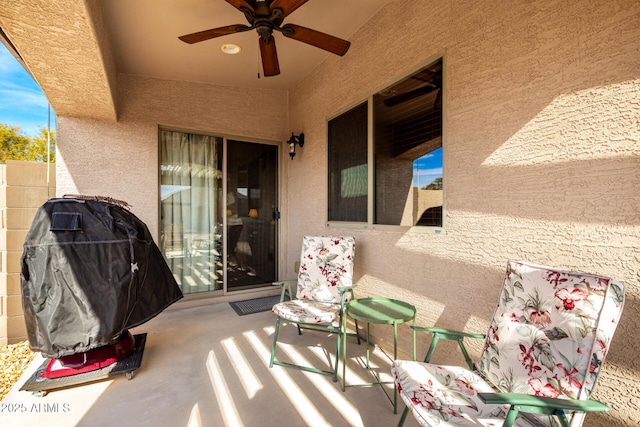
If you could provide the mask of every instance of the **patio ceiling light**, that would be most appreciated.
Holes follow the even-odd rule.
[[[226,54],[236,54],[240,52],[241,51],[241,47],[239,45],[231,43],[226,43],[228,44],[223,44],[221,47],[222,52]]]

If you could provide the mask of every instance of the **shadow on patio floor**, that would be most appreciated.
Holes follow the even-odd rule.
[[[333,383],[330,377],[277,366],[272,369],[268,367],[275,317],[270,311],[238,317],[228,303],[216,303],[191,307],[178,304],[131,332],[148,334],[141,367],[130,381],[123,375],[110,380],[52,392],[41,398],[18,389],[42,362],[41,356],[35,360],[3,402],[0,424],[8,426],[155,426],[185,426],[396,426],[400,415],[394,415],[392,405],[379,386],[365,387],[349,387],[342,393],[340,376],[338,383]],[[317,366],[327,363],[327,357],[320,343],[327,342],[326,335],[309,331],[298,337],[295,327],[285,324],[281,329],[282,349],[278,351],[279,358],[302,358]],[[347,384],[371,382],[361,365],[367,347],[364,343],[359,347],[352,336],[348,342]],[[378,366],[383,379],[389,379],[390,360],[377,347],[371,357],[372,364]],[[405,406],[399,400],[397,412],[401,413]],[[416,424],[412,418],[404,424],[408,427]],[[333,355],[335,347],[329,343],[328,351]]]

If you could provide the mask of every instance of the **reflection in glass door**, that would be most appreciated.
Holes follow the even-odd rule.
[[[160,191],[161,227],[160,248],[182,291],[186,294],[219,290],[223,290],[222,229],[223,218],[222,203],[222,155],[223,139],[218,137],[165,130],[160,130]]]
[[[264,286],[276,280],[276,253],[277,187],[277,146],[232,140],[227,140],[227,174],[226,215],[227,245],[226,249],[227,261],[227,290],[232,291]]]
[[[215,291],[233,291],[268,286],[276,279],[277,162],[278,146],[230,140],[225,142],[223,138],[168,130],[160,130],[160,214],[161,218],[160,249],[184,294]],[[222,166],[226,156],[227,167]]]

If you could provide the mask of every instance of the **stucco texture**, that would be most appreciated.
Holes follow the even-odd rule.
[[[120,75],[117,81],[117,122],[66,116],[58,108],[58,193],[100,194],[127,200],[153,231],[158,228],[158,126],[283,142],[292,130],[305,133],[305,144],[293,161],[283,158],[281,172],[280,277],[291,278],[304,234],[349,234],[356,237],[356,296],[387,296],[413,302],[418,310],[418,323],[483,333],[497,301],[507,259],[517,259],[615,277],[626,283],[626,306],[594,396],[613,407],[611,414],[588,414],[585,426],[636,426],[640,417],[640,367],[637,356],[640,345],[634,334],[640,325],[640,86],[640,4],[635,0],[533,1],[429,1],[399,0],[389,3],[351,38],[351,50],[342,58],[331,56],[289,93],[217,86]],[[412,231],[327,227],[327,119],[443,55],[444,59],[443,112],[445,228],[441,234]],[[376,341],[389,348],[391,328],[373,328]],[[400,353],[408,356],[411,335],[406,327],[401,328]],[[451,351],[436,351],[434,362],[461,362]],[[424,351],[429,337],[420,337],[420,352]],[[477,344],[471,356],[479,356]]]
[[[307,219],[289,227],[288,248],[295,248],[305,233],[347,233],[356,236],[356,296],[388,296],[413,302],[418,307],[418,323],[483,333],[496,305],[507,259],[520,259],[563,268],[608,275],[625,282],[627,299],[623,316],[594,396],[613,406],[612,414],[587,416],[586,425],[637,425],[640,419],[639,342],[634,337],[640,322],[639,298],[640,228],[640,6],[634,1],[548,2],[415,1],[393,1],[353,37],[351,50],[343,60],[329,59],[291,93],[291,128],[304,129],[307,142],[299,159],[289,167],[288,213]],[[446,223],[444,234],[335,228],[325,229],[327,199],[294,197],[312,187],[317,194],[327,194],[326,119],[396,81],[430,59],[444,55],[444,176]],[[435,353],[433,361],[449,363],[456,348],[446,346]],[[376,328],[377,337],[385,345],[392,343],[391,328]],[[402,331],[400,348],[408,352],[411,347],[409,330]],[[429,339],[422,335],[420,348],[422,356]],[[295,261],[295,250],[290,250],[288,263]]]
[[[103,24],[101,3],[94,1],[69,1],[61,0],[39,1],[3,0],[0,6],[0,26],[16,46],[18,52],[28,52],[28,58],[23,58],[26,66],[46,94],[49,101],[55,108],[56,113],[61,116],[78,116],[104,120],[116,120],[115,84],[116,70]],[[69,90],[69,88],[81,88],[81,90]]]
[[[147,224],[157,240],[158,236],[159,164],[158,127],[184,129],[194,132],[211,132],[219,135],[243,137],[250,140],[281,141],[285,139],[287,118],[287,93],[282,91],[240,89],[197,83],[170,81],[126,75],[119,75],[119,119],[117,123],[68,117],[57,117],[58,137],[58,195],[71,194],[104,195],[129,202],[133,211]]]

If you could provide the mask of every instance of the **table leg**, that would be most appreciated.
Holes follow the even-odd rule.
[[[416,332],[415,328],[412,328],[413,334],[413,361],[416,361]],[[411,325],[415,327],[415,316]]]
[[[366,367],[369,368],[370,368],[370,323],[367,323],[367,340],[366,359]]]
[[[394,331],[394,362],[397,358],[397,330],[398,332],[397,323],[395,322],[393,323]],[[394,393],[393,404],[394,410],[394,414],[397,414],[397,390],[395,386],[395,384],[393,384]]]
[[[342,383],[342,391],[345,392],[346,388],[346,373],[347,351],[347,334],[348,316],[346,312],[343,319],[343,326],[342,330],[343,336],[343,351],[342,356],[343,360]],[[356,325],[356,334],[357,332],[357,323]]]

